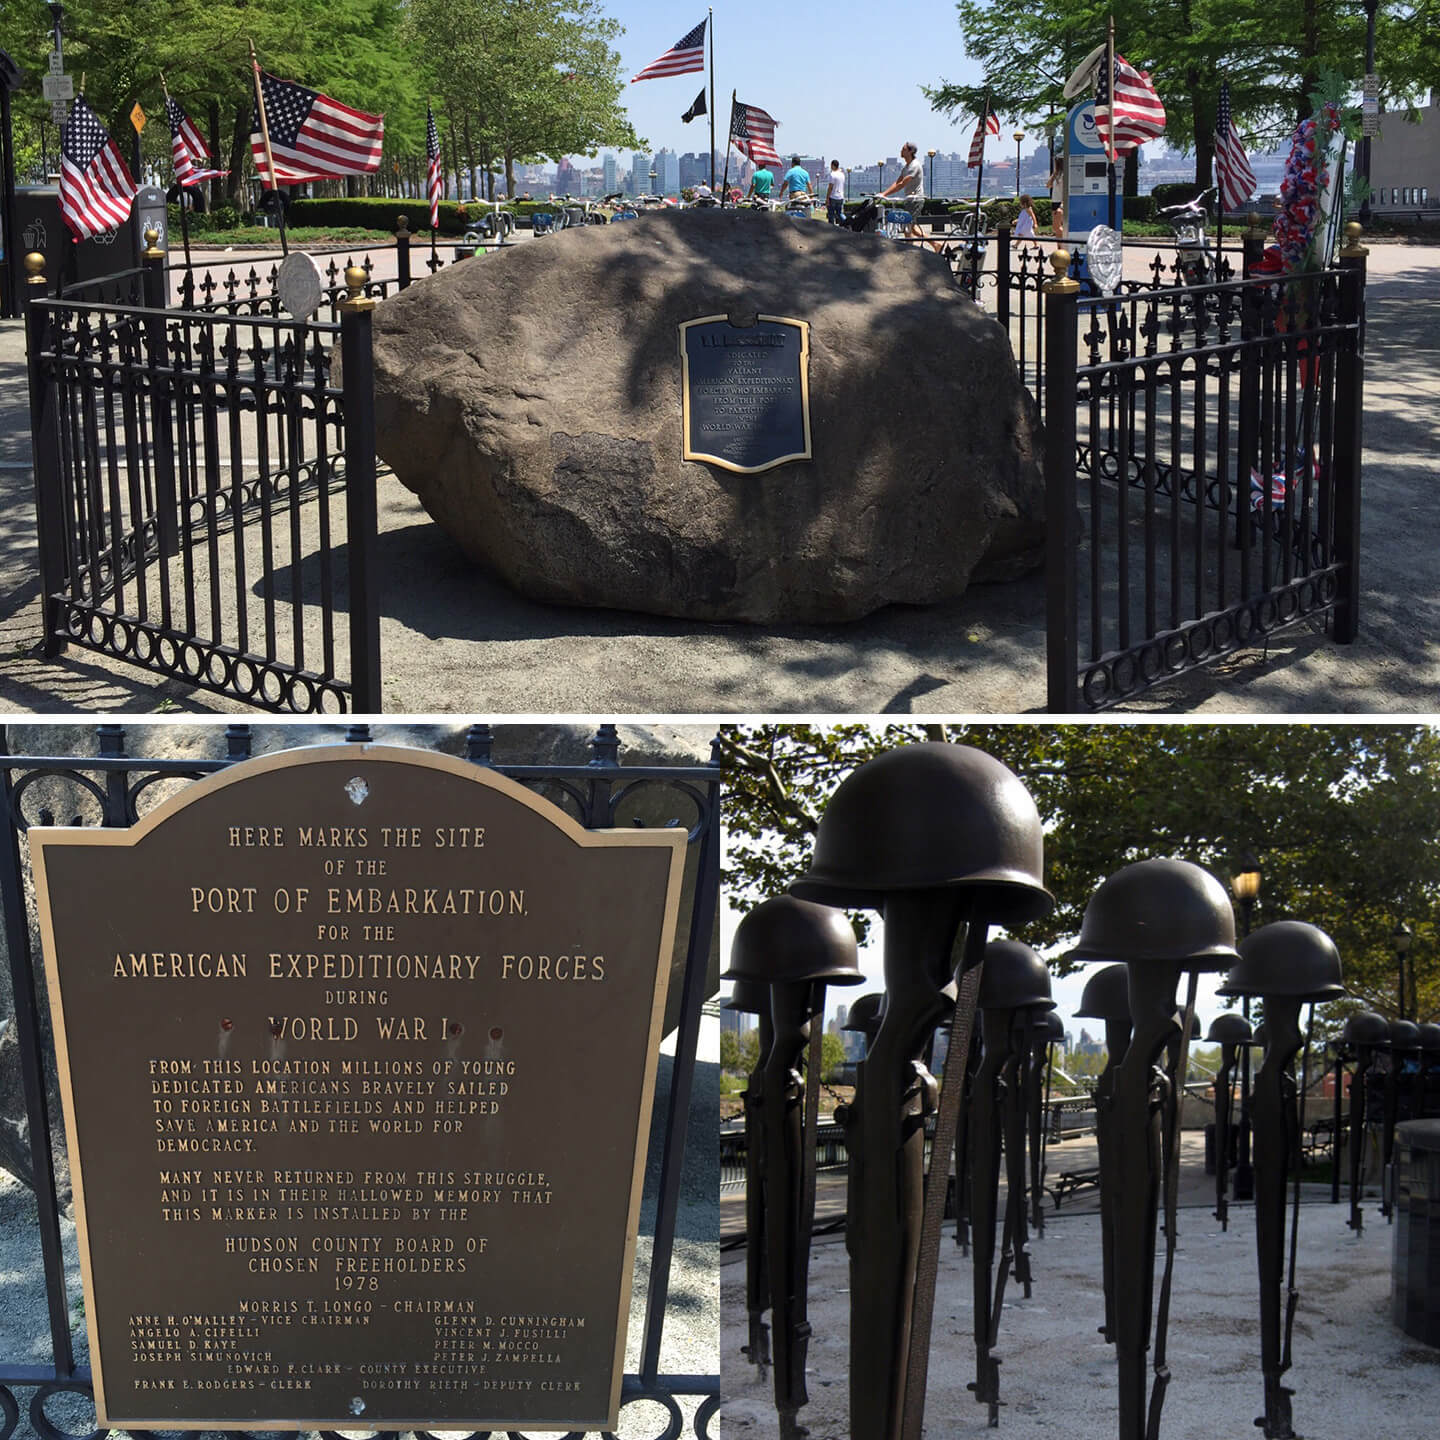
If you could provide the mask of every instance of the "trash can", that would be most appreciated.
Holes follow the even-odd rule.
[[[1405,1122],[1396,1126],[1394,1165],[1394,1233],[1391,1310],[1392,1319],[1407,1335],[1440,1349],[1440,1118]]]

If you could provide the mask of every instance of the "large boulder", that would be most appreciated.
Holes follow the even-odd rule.
[[[762,213],[702,210],[647,215],[627,224],[577,228],[449,267],[383,303],[374,316],[378,452],[466,553],[530,598],[695,618],[787,623],[855,619],[890,603],[930,603],[957,597],[980,571],[1008,578],[1040,562],[1043,511],[1039,428],[1004,332],[955,286],[946,262],[928,248]],[[813,458],[752,475],[682,458],[681,322],[717,314],[750,326],[759,313],[808,321]]]

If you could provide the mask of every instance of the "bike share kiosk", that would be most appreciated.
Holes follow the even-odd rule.
[[[1085,258],[1085,241],[1095,226],[1105,225],[1120,233],[1123,227],[1123,196],[1117,183],[1112,201],[1109,162],[1097,129],[1093,100],[1085,100],[1069,110],[1066,121],[1063,178],[1067,250],[1078,259],[1077,277],[1083,281],[1090,279]]]

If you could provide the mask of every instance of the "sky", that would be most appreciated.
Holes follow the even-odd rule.
[[[966,150],[975,117],[962,117],[958,125],[933,111],[918,87],[948,81],[977,84],[982,78],[979,65],[965,58],[953,0],[914,0],[892,13],[861,0],[832,0],[825,6],[758,0],[719,0],[713,5],[717,148],[723,147],[730,92],[737,88],[740,100],[767,110],[779,122],[776,145],[783,152],[838,158],[845,167],[868,165],[897,154],[903,141],[914,140],[922,155],[932,147],[943,153]],[[622,98],[636,130],[655,148],[704,153],[708,146],[708,124],[702,117],[687,126],[680,119],[709,73],[648,80],[628,86]],[[618,44],[626,80],[671,47],[707,14],[704,0],[607,0],[604,9],[627,29]],[[1002,115],[1002,131],[1007,143],[1015,125]]]

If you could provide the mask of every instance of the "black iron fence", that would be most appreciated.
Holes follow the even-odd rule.
[[[1352,641],[1357,627],[1365,252],[1352,238],[1338,268],[1283,281],[1263,275],[1206,285],[1125,286],[1113,297],[1083,297],[1074,281],[1054,281],[1045,288],[1048,709],[1066,712],[1104,708],[1311,617],[1329,614],[1332,639]]]
[[[370,301],[359,292],[339,304],[339,325],[282,318],[269,306],[168,311],[163,256],[146,259],[144,305],[45,296],[43,276],[31,275],[27,325],[45,654],[74,643],[264,708],[289,712],[380,711],[379,634],[375,583],[375,461]],[[332,374],[337,350],[343,357],[343,389]]]
[[[38,1236],[48,1316],[48,1342],[37,1337],[22,1355],[0,1356],[0,1440],[16,1432],[22,1410],[16,1391],[31,1391],[27,1411],[32,1429],[45,1440],[76,1440],[46,1413],[46,1402],[64,1391],[91,1395],[91,1369],[76,1360],[75,1321],[67,1298],[61,1200],[56,1175],[50,1091],[55,1082],[54,1046],[32,939],[38,928],[26,838],[31,827],[59,824],[128,828],[178,787],[251,757],[252,736],[248,725],[226,727],[223,758],[128,756],[125,726],[99,725],[97,755],[34,756],[11,754],[7,727],[0,725],[0,772],[7,822],[0,865],[0,886],[26,1124],[25,1142],[38,1210]],[[660,1363],[681,1194],[682,1171],[719,890],[721,772],[717,752],[706,765],[626,765],[619,759],[620,741],[613,725],[601,725],[591,741],[588,764],[496,764],[492,758],[495,737],[489,725],[476,724],[465,735],[465,758],[542,793],[589,830],[634,824],[636,807],[663,797],[662,810],[687,831],[687,893],[677,930],[684,953],[673,1064],[663,1118],[651,1130],[662,1147],[652,1221],[641,1225],[652,1244],[637,1367],[622,1378],[622,1406],[657,1403],[666,1415],[657,1440],[677,1440],[687,1428],[679,1400],[698,1401],[688,1424],[696,1440],[704,1440],[719,1403],[719,1374],[666,1373]],[[369,726],[349,726],[345,742],[369,741]]]

